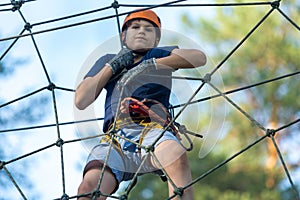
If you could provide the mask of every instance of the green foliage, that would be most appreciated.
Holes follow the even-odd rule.
[[[146,200],[149,199],[165,199],[168,195],[168,188],[167,183],[162,181],[159,176],[152,174],[147,174],[140,177],[139,176],[138,182],[130,194],[129,199],[137,200],[142,199]]]
[[[287,74],[299,71],[300,61],[298,57],[300,47],[299,42],[299,33],[276,9],[248,38],[244,38],[272,8],[271,7],[231,7],[230,8],[218,7],[212,16],[208,17],[202,17],[194,21],[190,18],[188,14],[185,14],[182,19],[187,29],[194,29],[204,39],[208,46],[215,47],[210,57],[219,64],[234,48],[238,47],[221,67],[220,69],[225,87],[228,90],[257,83]],[[228,96],[263,126],[267,127],[272,123],[276,127],[290,122],[297,118],[298,112],[294,112],[300,108],[299,101],[294,101],[299,98],[299,93],[300,81],[298,76],[291,76],[281,80],[262,85],[233,94]],[[270,176],[275,180],[274,190],[280,186],[281,180],[286,178],[281,171],[282,167],[278,165],[274,167],[273,173],[266,172],[265,167],[266,159],[270,156],[268,151],[267,144],[254,147],[249,156],[258,162],[249,161],[245,166],[243,159],[234,165],[230,164],[227,167],[232,169],[227,171],[222,175],[222,179],[226,180],[225,184],[228,189],[234,191],[231,195],[238,191],[239,195],[252,191],[251,185],[255,186],[253,191],[253,195],[246,194],[243,198],[260,199],[264,199],[262,195],[268,194],[265,184]],[[260,129],[255,126],[243,115],[231,106],[226,119],[230,127],[226,137],[219,145],[223,146],[223,153],[240,149],[264,134]],[[238,183],[239,188],[232,188],[230,182],[237,183],[238,179],[246,180],[244,185]],[[291,18],[299,21],[296,10],[289,10],[288,13]],[[266,199],[277,199],[286,192],[280,190],[276,193],[276,197]],[[294,134],[292,129],[286,129],[284,132],[285,136]],[[211,185],[218,188],[215,192],[220,191],[225,192],[221,185]],[[293,6],[291,2],[282,2],[283,6],[289,7]],[[233,174],[229,173],[234,168],[242,169]],[[205,158],[210,162],[214,159]],[[213,177],[219,177],[217,172]],[[248,191],[244,191],[245,185]],[[259,188],[265,188],[262,192]],[[215,148],[215,150],[220,150],[220,148]],[[288,154],[288,149],[284,150]],[[246,166],[252,164],[250,168]],[[248,169],[250,173],[245,173]],[[232,195],[230,199],[235,199]]]
[[[214,187],[209,186],[207,185],[203,185],[198,191],[197,189],[196,196],[196,200],[200,199],[211,200],[265,200],[269,199],[276,200],[281,200],[279,192],[275,190],[265,191],[264,191],[260,193],[240,192],[235,190],[230,190],[220,191]],[[201,196],[201,198],[197,198],[197,196]],[[197,195],[198,192],[199,195]]]
[[[204,45],[209,48],[209,58],[217,65],[227,58],[226,62],[222,64],[219,71],[222,75],[225,91],[257,83],[298,71],[300,67],[299,51],[300,47],[299,38],[299,31],[275,9],[256,30],[253,29],[266,14],[273,8],[269,5],[264,6],[220,7],[213,9],[209,16],[200,16],[195,20],[187,13],[182,16],[185,32],[192,32],[199,37]],[[195,144],[196,148],[189,153],[191,169],[194,178],[205,176],[194,185],[195,199],[216,200],[263,200],[270,199],[274,200],[289,199],[295,199],[295,193],[290,188],[286,190],[282,188],[282,181],[288,179],[279,161],[272,165],[271,169],[266,167],[267,159],[272,156],[269,145],[270,139],[266,139],[208,175],[207,172],[264,135],[263,131],[232,106],[229,106],[224,137],[217,143],[212,152],[205,157],[200,159],[198,155],[201,144]],[[299,96],[300,81],[299,74],[261,85],[229,95],[229,97],[261,125],[268,128],[272,123],[274,127],[279,127],[298,118],[300,105]],[[142,194],[143,190],[150,189],[153,194],[150,199],[166,199],[167,186],[161,182],[159,178],[142,177],[132,196]],[[287,12],[288,16],[299,24],[299,8],[294,6],[295,1],[283,1],[280,6]],[[297,133],[296,128],[290,128],[283,131],[285,141],[282,141],[280,135],[276,139],[280,146],[283,142],[299,142],[287,139]],[[289,154],[290,149],[280,149],[285,154]],[[209,113],[201,119],[209,120]],[[252,34],[247,38],[244,37],[253,30]],[[289,170],[298,170],[290,165]],[[227,57],[230,51],[233,54]],[[275,181],[269,185],[270,180]],[[202,126],[206,123],[200,122]]]
[[[194,185],[195,196],[195,200],[221,200],[225,199],[232,200],[238,200],[243,199],[248,200],[264,200],[268,199],[277,200],[281,200],[281,192],[276,188],[266,189],[264,185],[266,178],[264,171],[263,166],[257,164],[253,164],[252,158],[237,160],[236,163],[222,166],[221,168],[206,176]],[[140,177],[137,185],[130,194],[129,199],[152,199],[150,200],[159,199],[167,199],[168,195],[167,190],[167,184],[157,176],[149,174]],[[190,153],[190,163],[194,178],[199,177],[212,168],[226,159],[226,155],[209,154],[205,159],[199,159],[196,155],[199,149],[196,149]],[[247,156],[253,155],[253,153],[249,153]],[[244,163],[241,166],[240,163]]]

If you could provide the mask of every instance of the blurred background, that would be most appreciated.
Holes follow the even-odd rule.
[[[79,111],[74,108],[74,89],[97,57],[109,52],[117,52],[120,48],[118,37],[119,30],[118,23],[112,3],[119,3],[120,24],[125,17],[124,13],[146,6],[168,4],[153,8],[162,20],[163,35],[160,45],[178,45],[182,48],[199,48],[208,56],[208,63],[203,67],[190,70],[178,70],[174,75],[184,79],[173,79],[173,90],[171,101],[176,114],[202,83],[201,79],[206,73],[211,73],[211,85],[207,84],[196,94],[191,103],[178,119],[179,123],[184,123],[189,129],[203,135],[204,139],[192,138],[194,149],[188,153],[194,179],[195,199],[234,200],[293,200],[299,198],[300,182],[300,141],[299,137],[300,125],[300,75],[300,0],[274,1],[230,1],[183,1],[179,2],[159,1],[109,1],[105,0],[69,1],[54,0],[12,1],[1,0],[0,5],[0,160],[0,200],[23,199],[59,199],[66,195],[74,198],[82,178],[82,171],[90,149],[99,139],[79,141],[83,137],[87,137],[102,133],[103,95],[86,111]],[[139,178],[138,183],[130,194],[129,199],[167,199],[167,184],[155,175],[146,175]],[[88,122],[76,123],[81,120],[96,119]],[[274,130],[267,138],[267,129]],[[116,193],[121,195],[123,187]],[[230,99],[223,98],[220,92]]]

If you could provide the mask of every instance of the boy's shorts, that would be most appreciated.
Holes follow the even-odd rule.
[[[102,142],[93,148],[88,157],[86,167],[84,173],[92,168],[98,168],[102,166],[108,156],[107,165],[119,183],[123,181],[131,180],[141,165],[138,176],[139,175],[152,172],[153,173],[160,173],[162,172],[152,165],[150,161],[150,154],[147,158],[143,165],[141,167],[143,156],[148,155],[144,148],[138,149],[137,145],[121,138],[117,137],[118,143],[120,144],[120,148],[117,147],[106,142]],[[168,140],[173,140],[180,143],[176,136],[172,132],[166,131],[163,135],[155,144],[154,143],[161,134],[163,130],[159,128],[155,128],[148,131],[142,141],[142,146],[146,146],[153,145],[155,147],[162,142]],[[140,137],[142,132],[145,127],[137,124],[131,124],[117,131],[117,134],[139,143]],[[96,167],[94,163],[100,163]]]

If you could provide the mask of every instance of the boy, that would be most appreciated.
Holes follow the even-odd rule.
[[[91,151],[83,173],[83,179],[78,189],[78,195],[94,192],[101,176],[100,195],[99,199],[104,200],[106,196],[115,192],[122,181],[131,180],[147,153],[140,147],[154,145],[153,156],[148,157],[140,170],[139,175],[150,172],[161,173],[161,166],[173,182],[168,181],[169,195],[174,195],[174,184],[178,187],[184,187],[192,181],[187,155],[176,134],[169,129],[160,135],[170,116],[166,111],[169,106],[169,99],[171,91],[171,72],[180,68],[191,68],[202,66],[206,63],[206,57],[203,52],[195,49],[180,49],[175,46],[157,47],[161,36],[161,23],[159,17],[151,10],[132,12],[125,18],[122,28],[121,39],[125,47],[116,55],[108,54],[100,58],[94,65],[76,89],[75,98],[75,104],[78,109],[84,109],[96,100],[104,87],[107,91],[105,103],[105,113],[103,131],[109,134],[115,131],[116,135],[110,138],[106,137]],[[125,71],[124,76],[137,68],[141,68],[153,75],[162,75],[160,76],[139,76],[130,80],[128,84],[123,85],[119,82]],[[193,188],[189,187],[183,193],[180,199],[193,200]],[[79,200],[92,199],[92,195],[86,196],[82,195]],[[121,97],[119,88],[124,86],[124,90]],[[109,153],[108,162],[104,164],[108,152]],[[111,149],[109,142],[114,141]],[[103,168],[104,174],[101,178]]]

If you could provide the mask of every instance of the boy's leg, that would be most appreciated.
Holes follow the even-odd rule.
[[[185,149],[177,142],[173,140],[167,140],[160,143],[155,149],[154,153],[165,170],[170,178],[174,183],[178,187],[183,187],[189,184],[192,180],[191,172],[190,170],[188,158]],[[181,198],[182,200],[193,200],[194,196],[193,187],[188,187],[190,188],[185,189]],[[169,196],[173,196],[175,189],[169,180],[168,184],[169,186]],[[155,166],[159,167],[155,162],[154,163]]]
[[[96,169],[91,169],[86,172],[80,185],[78,189],[78,195],[89,193],[95,191],[98,185],[102,171],[102,169],[100,168],[94,168]],[[111,171],[106,169],[104,173],[103,178],[101,184],[100,190],[102,194],[110,194],[114,191],[117,186],[117,181]],[[81,197],[77,199],[79,200],[87,200],[92,199],[91,196],[85,196],[87,197]],[[101,197],[96,199],[100,200],[104,200],[107,198],[104,196],[99,196]]]

